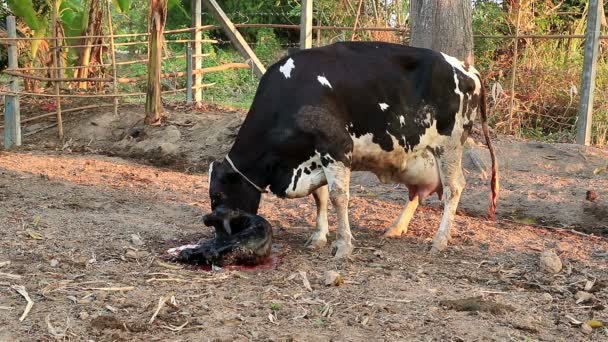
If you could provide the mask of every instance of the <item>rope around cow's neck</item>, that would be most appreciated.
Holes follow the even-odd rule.
[[[226,159],[234,171],[237,173],[257,190],[261,193],[267,193],[267,191],[257,185],[241,172],[238,170],[228,155],[226,155],[225,159]]]

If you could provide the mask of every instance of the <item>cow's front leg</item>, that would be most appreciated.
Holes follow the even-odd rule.
[[[352,235],[350,229],[348,214],[349,193],[350,175],[350,168],[346,166],[341,162],[337,161],[333,161],[324,167],[328,182],[329,197],[337,213],[338,224],[337,231],[337,238],[332,247],[332,251],[336,259],[348,257],[353,252]]]
[[[419,205],[419,196],[417,193],[412,200],[408,202],[406,206],[400,215],[391,227],[388,228],[383,235],[385,237],[390,237],[392,238],[399,237],[406,233],[410,222],[416,210]]]
[[[440,159],[440,175],[444,190],[444,207],[442,219],[438,230],[434,238],[431,252],[435,253],[446,249],[448,242],[451,238],[451,230],[457,208],[461,195],[466,183],[462,170],[461,163],[462,150],[458,148],[445,153]]]
[[[306,247],[314,249],[321,248],[325,246],[327,242],[327,236],[329,231],[328,224],[328,205],[329,197],[328,186],[322,186],[315,190],[313,194],[317,209],[316,222],[316,230],[306,243]]]

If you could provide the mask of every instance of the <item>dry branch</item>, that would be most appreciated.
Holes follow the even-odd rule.
[[[27,303],[26,307],[22,315],[19,320],[19,321],[23,321],[27,316],[33,306],[34,303],[29,296],[29,295],[25,287],[21,285],[12,285],[11,288],[18,292],[21,295],[26,299]]]
[[[9,279],[14,280],[18,280],[22,278],[20,277],[22,276],[13,274],[0,272],[0,277],[8,278]]]
[[[152,324],[160,311],[165,304],[165,302],[173,296],[173,294],[171,293],[163,297],[160,297],[159,300],[158,305],[156,310],[149,321],[149,324]]]
[[[87,288],[87,290],[107,291],[110,292],[128,291],[133,290],[136,288],[132,286],[127,286],[125,287],[111,287],[91,288]]]

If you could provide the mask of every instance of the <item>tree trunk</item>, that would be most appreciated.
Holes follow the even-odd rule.
[[[149,45],[148,55],[149,59],[148,66],[148,79],[146,99],[146,114],[145,123],[151,125],[160,125],[163,115],[163,110],[161,100],[162,46],[163,48],[163,33],[166,21],[167,11],[167,0],[150,0],[150,7],[149,34]]]
[[[471,21],[472,17],[471,1],[467,0],[412,0],[410,13],[412,25],[410,46],[427,48],[442,52],[473,64],[473,38]]]
[[[81,36],[90,36],[81,40],[78,45],[85,45],[80,50],[78,66],[88,66],[94,63],[101,63],[101,57],[103,39],[98,37],[103,35],[103,11],[99,1],[93,0],[89,2],[88,20],[87,27],[82,31]],[[77,78],[86,78],[90,76],[90,68],[82,68],[80,69],[76,69],[75,76]],[[87,90],[88,82],[79,82],[79,88]],[[95,38],[91,38],[91,36],[96,36]]]

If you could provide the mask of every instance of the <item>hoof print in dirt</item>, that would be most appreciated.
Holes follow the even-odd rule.
[[[211,240],[205,241],[193,248],[184,249],[175,257],[176,261],[200,265],[212,265],[221,266],[237,264],[242,265],[256,265],[262,263],[270,257],[272,242],[272,227],[264,218],[241,211],[220,207],[210,214],[204,216],[204,225],[215,227],[215,237]]]

